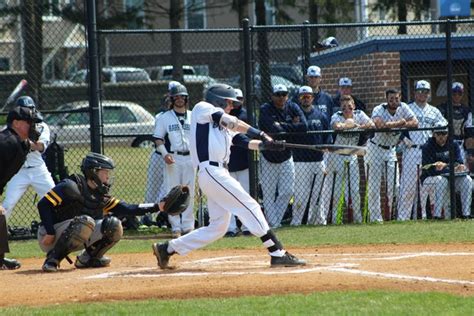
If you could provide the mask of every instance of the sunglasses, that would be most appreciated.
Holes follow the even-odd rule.
[[[276,93],[274,93],[274,96],[279,97],[285,97],[289,94],[288,93],[280,92]]]
[[[418,90],[415,92],[422,94],[429,94],[430,91],[428,90],[422,89],[424,90]]]
[[[448,135],[448,132],[435,132],[435,134],[434,132],[435,136],[444,136]]]

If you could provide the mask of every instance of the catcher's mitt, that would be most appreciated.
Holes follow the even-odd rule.
[[[163,208],[163,212],[164,212],[170,215],[178,215],[185,211],[189,204],[190,196],[189,187],[185,185],[178,185],[173,187],[166,196],[162,198],[160,202],[164,202]]]

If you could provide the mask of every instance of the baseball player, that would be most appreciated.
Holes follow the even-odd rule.
[[[50,141],[50,131],[48,125],[44,122],[36,123],[36,129],[41,133],[39,139],[34,142],[30,140],[30,151],[27,156],[26,160],[19,172],[8,182],[6,189],[6,195],[2,205],[6,211],[6,218],[10,216],[16,204],[23,195],[30,185],[32,186],[40,198],[55,185],[54,181],[41,155],[46,149]],[[22,96],[15,101],[17,106],[30,108],[36,110],[35,104],[32,98],[28,96]]]
[[[421,181],[423,185],[423,191],[432,191],[430,195],[431,201],[434,205],[434,210],[433,219],[442,219],[442,210],[444,207],[445,213],[445,220],[451,217],[449,189],[449,167],[450,163],[449,156],[448,132],[445,128],[444,130],[435,130],[432,137],[429,138],[427,142],[422,148],[422,163],[423,167],[421,175]],[[456,143],[454,143],[455,159],[455,190],[461,193],[462,217],[466,219],[471,217],[472,185],[472,180],[467,171],[467,167],[464,165],[461,153],[461,147]],[[437,126],[442,126],[442,123],[437,123]]]
[[[261,152],[260,167],[260,178],[263,195],[263,205],[265,213],[271,228],[279,228],[290,199],[293,196],[295,171],[292,153],[288,148],[283,151],[276,152],[266,151]],[[273,86],[273,93],[271,102],[263,104],[260,109],[259,122],[259,127],[265,132],[270,134],[298,132],[305,132],[307,129],[307,124],[305,116],[298,105],[288,100],[288,91],[286,86],[280,84]],[[289,138],[292,136],[284,136]]]
[[[307,70],[307,74],[306,76],[308,85],[312,88],[314,95],[313,103],[320,111],[324,113],[330,118],[333,113],[333,108],[334,106],[332,98],[329,94],[321,89],[320,85],[322,80],[321,71],[320,67],[316,66],[310,66]]]
[[[25,161],[26,157],[30,150],[30,141],[27,139],[37,140],[39,136],[39,132],[35,128],[36,123],[39,123],[42,119],[36,111],[30,108],[17,106],[8,113],[7,118],[7,127],[0,132],[0,196],[2,195],[4,187],[11,178],[18,172]],[[21,267],[21,263],[14,259],[5,258],[5,253],[9,253],[8,233],[4,207],[0,205],[0,270],[13,270]]]
[[[394,169],[397,162],[396,146],[399,141],[400,133],[385,133],[375,133],[374,137],[368,141],[365,159],[366,167],[366,173],[368,192],[368,211],[370,215],[369,220],[372,222],[383,222],[381,210],[380,197],[381,179],[383,175],[386,180],[387,196],[384,198],[387,199],[385,207],[391,208],[393,194],[396,194],[398,183],[398,169]],[[404,103],[400,101],[400,94],[398,90],[392,89],[388,89],[385,93],[387,102],[379,105],[374,108],[372,114],[372,120],[377,128],[387,128],[418,127],[418,121],[412,110]]]
[[[338,80],[339,89],[336,95],[333,99],[333,107],[334,105],[333,112],[335,113],[341,110],[341,97],[346,96],[351,96],[354,102],[355,108],[357,110],[366,111],[366,107],[365,103],[360,100],[353,95],[352,94],[352,80],[347,77],[343,77]]]
[[[160,211],[160,204],[142,204],[138,205],[128,204],[109,195],[109,190],[111,186],[112,173],[115,165],[111,158],[97,153],[88,153],[81,163],[81,170],[83,174],[75,174],[62,181],[49,191],[45,195],[38,203],[38,208],[42,223],[38,231],[38,240],[40,248],[48,254],[41,270],[48,272],[57,272],[60,262],[72,252],[83,249],[76,259],[75,264],[76,268],[85,268],[104,267],[110,265],[110,258],[103,255],[120,240],[123,234],[123,228],[121,222],[115,215],[142,215],[148,212],[155,212]]]
[[[472,126],[472,113],[470,107],[466,105],[462,104],[462,100],[464,93],[464,85],[460,82],[453,82],[452,87],[452,109],[454,137],[454,141],[463,149],[464,140],[465,137],[464,132],[465,127]],[[448,118],[448,103],[444,103],[439,106],[440,111],[447,120]],[[464,161],[466,155],[462,149],[461,151]]]
[[[187,110],[188,94],[186,87],[183,85],[179,85],[172,88],[170,92],[170,96],[172,108],[161,115],[157,118],[155,131],[153,136],[156,138],[157,149],[161,154],[166,165],[164,175],[164,186],[166,191],[179,184],[189,185],[190,190],[191,202],[194,198],[195,174],[191,161],[189,146],[190,139],[191,111]],[[193,203],[190,203],[187,210],[178,216],[169,215],[168,219],[171,225],[172,237],[176,238],[193,230],[195,222],[193,207]],[[165,138],[167,135],[170,145],[170,152],[165,148]]]
[[[328,155],[327,160],[327,172],[328,174],[326,188],[339,188],[332,192],[323,195],[324,207],[323,219],[326,219],[331,202],[329,197],[333,196],[332,206],[332,223],[336,223],[337,213],[336,215],[338,201],[341,199],[343,182],[343,177],[345,180],[345,201],[349,201],[349,187],[352,201],[353,216],[354,222],[359,223],[362,221],[362,217],[359,188],[359,168],[357,156]],[[336,112],[331,119],[331,125],[334,130],[368,129],[376,127],[373,122],[363,111],[355,109],[355,104],[353,98],[349,95],[344,95],[340,97],[341,111]],[[356,133],[352,134],[346,133],[336,134],[335,144],[340,145],[358,145],[360,134]],[[332,184],[335,179],[335,185]]]
[[[233,145],[232,144],[228,167],[230,175],[239,182],[247,193],[249,192],[249,163],[248,150],[244,148]],[[236,98],[242,103],[238,104],[234,104],[234,107],[229,114],[235,116],[240,120],[248,123],[247,118],[247,112],[243,105],[244,99],[242,90],[238,89],[234,89],[236,93]],[[237,226],[236,216],[231,216],[231,219],[228,230],[225,236],[228,237],[234,237],[238,235],[239,229]],[[240,229],[245,237],[251,235],[248,229],[242,224]]]
[[[421,172],[421,146],[426,143],[432,133],[429,129],[422,131],[413,131],[407,132],[402,135],[402,139],[407,148],[403,153],[402,159],[403,165],[400,182],[400,195],[404,199],[399,199],[398,208],[398,220],[409,220],[412,213],[414,218],[416,220],[417,193],[417,187],[419,187],[420,181],[419,177]],[[438,109],[428,104],[428,100],[430,92],[430,83],[424,80],[419,80],[415,86],[415,101],[407,105],[412,110],[416,117],[420,128],[433,127],[438,123],[442,123],[444,126],[448,124]],[[421,216],[426,218],[426,214]]]
[[[204,101],[197,103],[193,109],[190,144],[191,156],[194,167],[198,169],[198,179],[200,188],[207,197],[209,216],[209,225],[202,227],[176,239],[161,244],[155,243],[152,247],[160,268],[166,269],[171,256],[176,253],[184,255],[195,249],[203,247],[223,236],[227,230],[232,213],[237,216],[253,235],[259,237],[271,256],[271,266],[294,266],[305,265],[304,261],[299,259],[285,251],[281,243],[270,229],[258,203],[243,189],[241,184],[231,176],[226,168],[230,153],[231,144],[242,146],[252,150],[283,150],[283,144],[274,141],[266,134],[229,114],[235,103],[239,103],[233,88],[223,84],[217,84],[211,86],[206,92]],[[244,133],[253,138],[258,138],[262,140],[250,140]]]
[[[323,153],[306,149],[293,149],[293,155],[295,170],[295,187],[294,192],[293,215],[290,225],[295,226],[301,225],[305,210],[309,200],[310,202],[308,213],[308,222],[313,223],[324,224],[319,213],[320,209],[318,204],[321,200],[318,197],[321,187],[326,186],[323,181],[326,168]],[[313,105],[314,94],[310,86],[302,86],[299,90],[299,104],[307,121],[308,131],[316,131],[329,130],[329,120],[326,114],[322,112]],[[325,144],[332,143],[332,139],[331,134],[314,134],[298,135],[293,142],[304,144]]]

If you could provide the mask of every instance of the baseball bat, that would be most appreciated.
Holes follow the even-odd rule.
[[[338,225],[342,224],[343,218],[343,209],[345,204],[345,200],[346,178],[346,174],[344,168],[342,171],[342,176],[341,193],[340,197],[338,201],[336,213],[336,224]]]
[[[327,173],[323,173],[323,177],[321,185],[318,193],[318,197],[317,197],[315,205],[317,206],[315,207],[319,209],[317,210],[321,210],[320,204],[320,200],[321,196],[325,181]],[[312,211],[315,212],[315,210]]]
[[[329,210],[327,216],[327,221],[328,223],[332,222],[332,210],[334,206],[334,196],[335,184],[336,176],[337,172],[335,170],[333,173],[333,179],[331,191],[330,201]]]
[[[392,199],[391,212],[392,220],[396,220],[397,216],[397,197],[396,184],[397,172],[398,162],[395,162],[394,171],[393,182],[392,190],[393,189],[392,195],[393,193]]]
[[[23,79],[17,84],[17,85],[8,97],[5,103],[1,109],[0,112],[3,112],[8,105],[9,104],[15,100],[20,93],[27,85],[27,80]]]
[[[284,146],[288,148],[294,148],[314,150],[342,155],[351,155],[364,156],[366,152],[366,148],[361,146],[341,145],[330,145],[332,144],[316,145],[303,144],[287,143],[285,141]]]
[[[369,176],[370,164],[367,164],[366,169],[366,174],[365,193],[364,202],[363,213],[363,217],[362,219],[363,223],[367,223],[368,222],[368,218],[369,212],[368,207],[369,185]]]
[[[385,165],[385,172],[384,179],[385,185],[384,192],[385,190],[384,203],[384,220],[388,220],[387,221],[391,218],[390,213],[389,205],[388,188],[388,161],[384,161]]]
[[[302,224],[305,225],[307,224],[308,216],[312,194],[315,182],[316,176],[316,172],[313,176],[312,183],[310,188],[310,192],[309,196],[305,209],[302,220]]]
[[[198,225],[199,227],[203,227],[204,225],[204,220],[203,207],[203,203],[202,192],[200,188],[198,188],[199,201],[198,212]]]
[[[420,169],[420,164],[417,164],[417,181],[416,185],[417,195],[417,205],[415,217],[415,218],[412,219],[416,219],[421,218],[421,204],[420,185],[420,173],[421,167]]]
[[[353,208],[352,201],[351,184],[350,165],[350,163],[346,161],[347,167],[348,195],[347,211],[348,215],[348,222],[351,223],[353,222]]]

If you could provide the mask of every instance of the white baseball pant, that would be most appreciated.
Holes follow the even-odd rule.
[[[243,170],[236,171],[234,172],[230,172],[230,175],[239,182],[247,193],[249,193],[249,169],[245,169]],[[229,227],[227,231],[237,233],[238,231],[236,216],[231,216]],[[248,231],[248,230],[243,223],[241,226],[241,231]]]

